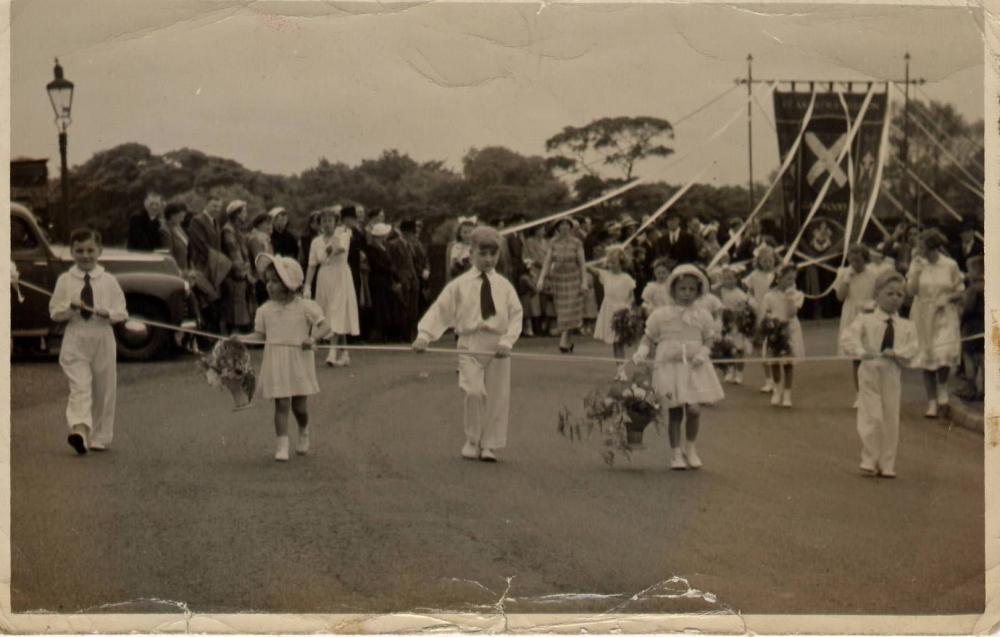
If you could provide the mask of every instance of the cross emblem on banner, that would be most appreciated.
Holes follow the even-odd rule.
[[[827,172],[831,174],[838,187],[842,187],[848,182],[848,177],[839,164],[837,159],[846,143],[847,134],[842,134],[829,149],[825,146],[814,133],[808,132],[805,136],[806,144],[816,157],[816,161],[811,166],[806,177],[809,185],[815,187],[815,181]]]

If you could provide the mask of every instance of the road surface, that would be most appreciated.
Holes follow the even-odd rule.
[[[944,614],[983,611],[983,436],[923,419],[919,376],[907,373],[897,481],[860,477],[849,363],[816,363],[798,367],[793,410],[776,409],[759,392],[760,366],[750,366],[745,387],[726,386],[727,400],[704,411],[699,449],[706,466],[700,471],[670,472],[666,436],[647,431],[647,449],[612,470],[603,464],[596,441],[571,443],[556,433],[556,414],[563,405],[577,406],[585,391],[614,373],[610,365],[514,362],[511,440],[497,465],[461,460],[460,398],[453,359],[441,356],[357,353],[350,369],[318,369],[323,394],[311,399],[313,453],[284,464],[273,462],[272,409],[261,401],[248,411],[232,412],[229,396],[207,386],[190,356],[152,363],[120,365],[117,434],[110,452],[77,457],[66,443],[63,419],[66,384],[53,358],[15,361],[12,378],[12,601],[15,612],[180,612],[179,603],[196,612],[384,612],[406,610],[490,611],[501,598],[506,612],[675,612]],[[806,323],[806,344],[813,355],[833,352],[835,325]],[[555,352],[553,339],[523,339],[522,351]],[[582,338],[576,354],[608,355],[605,346]]]

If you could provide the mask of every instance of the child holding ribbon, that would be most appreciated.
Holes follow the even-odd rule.
[[[765,318],[769,317],[787,325],[787,351],[781,351],[776,342],[765,340],[764,350],[766,356],[780,358],[787,356],[794,358],[801,358],[805,356],[804,340],[801,325],[797,317],[798,310],[804,305],[805,295],[795,288],[796,267],[790,263],[780,267],[775,273],[774,284],[764,297],[762,310]],[[792,407],[791,394],[794,364],[791,360],[785,360],[771,364],[771,376],[774,385],[771,402],[772,406]]]
[[[667,412],[669,440],[672,451],[670,466],[673,470],[699,469],[703,464],[695,449],[700,423],[700,404],[713,403],[723,399],[724,393],[718,378],[709,360],[710,348],[715,332],[715,322],[708,312],[694,304],[709,288],[708,278],[695,266],[685,263],[672,271],[666,283],[673,302],[656,310],[647,319],[646,332],[632,360],[638,364],[644,363],[655,346],[654,361],[653,386],[662,399],[662,403]],[[683,444],[681,438],[681,424],[686,418],[686,434]]]
[[[293,413],[298,425],[296,454],[306,455],[310,448],[308,396],[319,393],[313,348],[314,339],[324,339],[332,334],[318,304],[299,295],[305,280],[301,267],[296,260],[288,257],[260,254],[256,262],[256,268],[265,281],[269,298],[256,312],[253,333],[234,338],[243,341],[266,340],[258,383],[258,388],[264,399],[274,399],[275,408],[274,418],[277,446],[274,458],[280,462],[289,461],[289,410]]]
[[[464,428],[466,440],[461,452],[463,459],[497,462],[496,451],[506,446],[509,412],[510,376],[510,352],[522,331],[523,311],[517,293],[512,284],[495,270],[502,238],[494,228],[479,225],[469,236],[472,267],[449,282],[419,322],[418,336],[411,346],[418,353],[425,351],[429,344],[441,337],[446,330],[453,328],[458,336],[458,351],[495,352],[491,357],[481,354],[459,354],[459,385],[465,394],[464,407]]]
[[[894,478],[896,452],[898,443],[901,390],[901,366],[907,366],[920,349],[917,333],[914,323],[899,316],[898,311],[905,297],[905,283],[903,277],[893,270],[884,270],[877,278],[874,284],[875,311],[858,314],[840,337],[839,343],[845,354],[862,359],[858,368],[859,395],[857,415],[857,428],[862,445],[860,470],[866,475]]]

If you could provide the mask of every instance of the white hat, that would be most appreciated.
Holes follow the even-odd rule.
[[[279,206],[273,208],[268,212],[268,216],[274,219],[279,215],[287,212],[285,208]]]
[[[266,270],[268,266],[273,264],[280,280],[293,292],[301,288],[304,282],[304,275],[298,261],[289,257],[281,256],[274,256],[266,253],[262,253],[257,256],[255,264],[259,273],[263,274]]]
[[[701,289],[700,296],[708,292],[710,287],[709,282],[705,275],[697,266],[690,264],[681,264],[674,268],[669,275],[665,284],[667,289],[672,291],[674,282],[682,276],[694,276],[701,282]]]
[[[392,230],[392,226],[386,223],[380,222],[373,225],[370,231],[373,237],[384,237],[390,234]]]
[[[245,201],[236,199],[232,201],[227,205],[226,210],[227,215],[232,213],[242,208],[246,208],[247,204]]]

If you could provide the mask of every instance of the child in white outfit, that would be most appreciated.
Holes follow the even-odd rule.
[[[618,342],[618,336],[613,328],[613,318],[615,313],[622,309],[627,309],[632,307],[636,283],[630,275],[622,270],[624,252],[619,246],[607,250],[604,257],[608,270],[589,266],[587,267],[598,276],[604,289],[604,295],[595,325],[594,338],[602,341],[613,346],[613,354],[615,358],[621,360],[625,355],[625,345]]]
[[[277,441],[275,461],[289,461],[289,438],[288,431],[289,409],[293,412],[298,424],[297,454],[304,455],[308,453],[310,444],[307,396],[319,393],[313,348],[314,339],[323,339],[331,334],[319,305],[298,295],[305,281],[301,268],[296,260],[288,257],[260,254],[256,262],[257,270],[266,282],[269,299],[256,311],[254,332],[237,338],[241,340],[266,340],[261,368],[258,380],[258,389],[263,398],[275,401],[275,426]]]
[[[862,445],[860,470],[867,475],[880,475],[887,478],[895,478],[895,461],[898,442],[901,389],[901,367],[908,364],[919,351],[919,343],[915,326],[911,321],[901,318],[897,312],[905,297],[903,276],[894,271],[885,271],[876,279],[874,293],[877,307],[873,312],[858,314],[841,336],[840,345],[846,354],[862,359],[858,370],[859,392],[857,427]]]
[[[756,309],[756,303],[747,293],[737,286],[737,269],[732,266],[723,266],[721,277],[721,284],[717,291],[725,311],[729,311],[735,317],[749,305]],[[740,332],[734,320],[728,330],[723,336],[731,341],[736,349],[735,357],[747,353],[752,352],[753,346],[751,340],[744,334]],[[739,363],[725,365],[725,372],[724,381],[742,385],[744,364]]]
[[[128,317],[124,294],[117,280],[97,262],[102,250],[100,234],[90,229],[78,229],[71,234],[70,243],[74,266],[59,276],[49,306],[52,321],[67,323],[60,350],[59,363],[69,382],[70,390],[66,413],[69,430],[68,442],[81,456],[89,450],[104,451],[112,443],[116,401],[116,343],[112,324],[124,322]]]
[[[666,283],[671,271],[670,265],[667,259],[662,257],[655,260],[652,267],[654,276],[654,280],[647,283],[644,288],[642,294],[643,307],[648,315],[658,308],[667,305],[671,303],[670,296]]]
[[[724,393],[713,367],[709,361],[710,347],[715,335],[715,322],[707,312],[695,305],[696,299],[708,290],[708,280],[696,266],[685,264],[674,269],[667,282],[674,303],[656,310],[647,318],[646,333],[633,359],[638,364],[644,363],[655,345],[653,385],[667,413],[669,438],[672,450],[671,469],[701,468],[702,462],[695,449],[700,421],[700,404],[713,403],[724,398]],[[686,439],[682,448],[681,440],[681,423],[686,418]]]
[[[453,327],[458,337],[458,350],[487,351],[496,353],[491,356],[464,354],[459,356],[459,385],[465,394],[464,409],[464,426],[466,441],[461,453],[463,458],[497,462],[496,450],[506,447],[509,411],[510,377],[510,351],[521,334],[523,314],[521,303],[512,284],[494,270],[502,238],[494,228],[479,226],[470,234],[472,267],[449,282],[419,322],[418,335],[412,346],[417,353],[422,352],[448,329]]]
[[[774,251],[768,244],[761,244],[754,252],[753,270],[743,280],[743,284],[758,308],[763,308],[764,298],[770,289],[775,277],[774,271],[776,259]],[[771,393],[774,389],[774,380],[771,375],[771,366],[764,362],[763,366],[765,378],[765,382],[760,391],[764,393]],[[763,316],[763,311],[759,311],[758,316],[758,328]],[[761,348],[761,355],[766,356],[766,352]]]
[[[773,288],[764,296],[762,314],[787,323],[790,353],[783,354],[775,350],[770,343],[765,343],[766,356],[773,357],[788,355],[793,358],[801,358],[805,356],[804,340],[801,325],[797,317],[798,310],[804,305],[805,295],[794,287],[797,270],[794,265],[786,264],[776,271]],[[794,364],[790,359],[771,364],[771,377],[773,381],[771,405],[792,408],[791,394]]]

